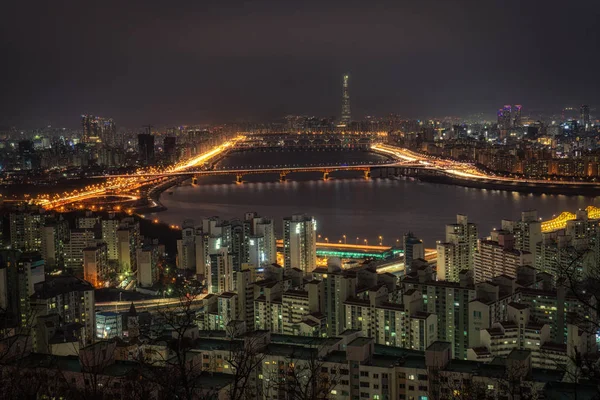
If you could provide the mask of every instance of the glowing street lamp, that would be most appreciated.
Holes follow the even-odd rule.
[[[379,238],[379,245],[382,246],[382,242],[383,238],[382,236],[377,237]]]
[[[329,239],[326,237],[325,239],[326,243],[329,243]]]
[[[343,236],[344,244],[347,244],[347,238],[345,234]]]

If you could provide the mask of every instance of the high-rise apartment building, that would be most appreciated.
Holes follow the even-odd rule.
[[[182,239],[177,240],[177,265],[179,269],[194,269],[198,268],[197,273],[202,275],[206,274],[203,268],[197,266],[196,251],[197,242],[196,237],[196,230],[193,220],[185,220],[182,225]],[[206,264],[207,260],[206,255],[204,264]]]
[[[507,231],[498,231],[496,230],[491,232],[491,236],[489,240],[480,240],[478,250],[474,255],[474,275],[476,283],[487,281],[498,275],[505,275],[516,278],[518,269],[523,266],[530,266],[534,265],[534,259],[532,254],[528,251],[520,250],[515,247],[515,238],[513,234]]]
[[[521,219],[517,221],[502,220],[501,224],[501,228],[503,231],[507,231],[513,234],[515,240],[514,247],[519,250],[526,251],[532,254],[533,259],[535,260],[536,247],[542,240],[541,223],[538,217],[537,211],[533,210],[521,212]]]
[[[159,275],[159,270],[158,266],[159,258],[159,253],[158,246],[149,245],[137,250],[137,277],[138,285],[142,287],[149,287],[153,285],[158,281]]]
[[[321,267],[313,270],[313,279],[321,280],[325,283],[324,292],[325,300],[324,305],[327,318],[328,335],[333,336],[337,335],[346,329],[344,302],[350,298],[356,296],[356,289],[358,279],[355,272],[342,270],[340,264],[328,259],[328,268]]]
[[[17,266],[18,276],[17,280],[18,286],[18,304],[17,308],[19,312],[21,327],[32,327],[34,316],[31,309],[30,298],[35,292],[35,286],[45,280],[45,262],[39,252],[28,252],[21,255],[17,262]]]
[[[109,269],[107,254],[107,247],[105,243],[100,243],[95,246],[87,247],[83,249],[83,275],[84,279],[95,287],[100,287],[108,277]]]
[[[459,278],[459,273],[463,270],[473,270],[473,257],[477,249],[478,232],[476,224],[468,222],[467,216],[458,214],[456,223],[446,225],[446,233],[445,242],[437,242],[437,275],[439,280],[444,280],[454,282],[458,282]]]
[[[76,276],[83,277],[83,250],[88,247],[92,247],[96,246],[96,241],[94,231],[87,229],[80,229],[76,228],[70,230],[69,241],[68,245],[66,246],[65,263],[66,267],[71,269]]]
[[[103,219],[101,222],[102,237],[102,241],[107,244],[107,254],[108,260],[114,261],[118,261],[118,244],[117,231],[120,225],[120,221],[114,214],[110,214],[108,219]]]
[[[36,284],[34,293],[30,298],[32,308],[35,315],[40,317],[52,314],[58,314],[60,323],[66,325],[71,323],[81,328],[77,335],[80,339],[80,345],[91,344],[96,336],[94,288],[89,282],[82,280],[70,275],[62,274],[63,275],[52,276],[47,279]]]
[[[421,270],[406,276],[401,282],[405,293],[413,288],[423,294],[424,311],[437,315],[438,339],[452,344],[452,354],[454,358],[466,359],[469,342],[469,302],[476,298],[476,291],[470,271],[461,271],[458,282],[452,282],[433,279],[433,275],[430,270]]]
[[[284,219],[284,269],[298,268],[305,274],[310,274],[316,266],[316,221],[311,217],[304,215],[298,214]]]
[[[64,259],[66,250],[66,246],[69,240],[70,233],[67,221],[60,219],[57,220],[47,221],[41,229],[41,252],[42,256],[46,262],[48,269],[61,268],[64,266]]]
[[[141,245],[141,240],[139,223],[132,218],[129,217],[122,220],[117,231],[117,241],[118,261],[119,267],[121,272],[130,273],[137,267],[136,255],[137,257],[137,250]]]
[[[209,272],[206,277],[206,283],[209,293],[220,293],[235,290],[233,278],[233,264],[232,255],[228,252],[226,247],[221,249],[221,247],[210,255],[210,259]]]
[[[436,315],[429,313],[423,312],[423,299],[421,293],[415,290],[407,290],[402,302],[390,302],[387,287],[382,284],[369,289],[367,298],[350,298],[344,302],[345,312],[345,323],[347,329],[362,331],[364,336],[374,338],[376,343],[417,350],[423,350],[436,341],[438,332]]]
[[[11,248],[24,251],[41,251],[41,228],[44,224],[45,220],[45,215],[35,212],[20,211],[22,212],[11,213],[9,222],[10,226],[10,232]]]
[[[413,260],[420,259],[424,259],[424,246],[423,241],[418,238],[411,232],[410,232],[403,237],[404,250],[404,254],[405,266],[406,270],[409,270]]]
[[[243,222],[244,236],[244,253],[243,262],[252,264],[257,267],[274,263],[277,261],[275,232],[274,228],[274,224],[272,220],[259,216],[255,213],[247,213]]]

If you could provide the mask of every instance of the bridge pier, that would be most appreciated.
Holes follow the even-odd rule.
[[[364,177],[366,180],[370,179],[371,175],[371,173],[370,169],[368,169],[363,171],[364,175]]]
[[[236,177],[236,184],[242,184],[243,182],[242,177],[243,179],[243,175],[239,174],[237,174]]]
[[[280,182],[285,182],[286,180],[286,178],[287,172],[280,172]]]
[[[329,173],[328,171],[324,171],[323,174],[323,180],[326,181],[329,179]]]

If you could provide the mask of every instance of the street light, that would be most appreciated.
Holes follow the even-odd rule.
[[[359,238],[359,237],[356,237],[356,243],[358,246]]]
[[[347,244],[347,238],[345,234],[343,235],[344,243],[345,244]]]
[[[368,241],[369,240],[365,239],[364,240],[365,245],[368,245]]]
[[[379,245],[382,246],[382,242],[383,238],[382,236],[379,236]]]
[[[325,239],[326,243],[329,243],[329,239],[326,237]]]

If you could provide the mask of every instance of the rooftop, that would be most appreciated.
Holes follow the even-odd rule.
[[[45,281],[35,285],[35,293],[30,297],[33,299],[49,299],[57,296],[63,294],[75,291],[93,291],[94,287],[88,282],[71,275],[61,274],[62,275],[48,276]]]

